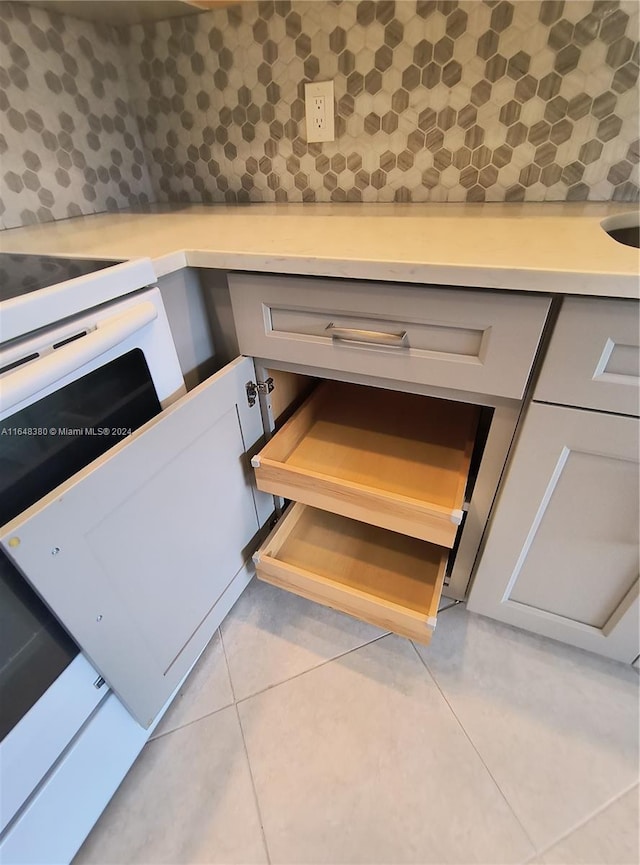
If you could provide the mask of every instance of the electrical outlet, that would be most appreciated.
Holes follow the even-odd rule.
[[[309,143],[316,142],[335,141],[334,122],[334,88],[333,81],[305,83],[305,107],[307,140]]]

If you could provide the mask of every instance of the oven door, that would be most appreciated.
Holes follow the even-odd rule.
[[[252,360],[240,357],[0,529],[1,547],[55,614],[137,720],[147,728],[209,640],[217,624],[215,606],[255,548],[255,537],[273,509],[273,499],[254,490],[249,458],[262,443],[264,433],[259,404],[249,407],[245,384],[255,377]]]
[[[58,324],[4,344],[0,347],[0,421],[22,411],[52,393],[129,353],[136,350],[143,356],[160,403],[164,408],[185,393],[184,382],[159,289],[149,288],[122,299],[69,318]],[[68,425],[73,426],[71,417]]]
[[[48,772],[109,693],[109,688],[80,652],[64,670],[57,675],[55,680],[4,738],[0,744],[0,769],[2,793],[0,800],[0,835]]]

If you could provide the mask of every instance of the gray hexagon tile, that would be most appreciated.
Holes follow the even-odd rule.
[[[162,200],[247,201],[352,201],[638,199],[638,5],[634,0],[516,0],[464,0],[460,2],[370,0],[267,2],[216,10],[203,15],[131,28],[128,35],[129,76],[156,196]],[[318,145],[305,142],[303,82],[326,79],[335,80],[337,141]],[[198,151],[208,136],[218,170],[212,175],[208,155]],[[198,60],[197,42],[211,48]],[[194,156],[185,161],[180,153],[192,147]],[[360,166],[354,172],[345,161],[348,156]]]
[[[0,21],[0,109],[4,116],[0,147],[5,200],[12,221],[43,219],[153,199],[163,201],[492,201],[613,199],[635,201],[639,196],[638,49],[640,6],[635,0],[312,0],[247,0],[236,5],[178,19],[115,30],[48,14],[20,3],[3,3]],[[311,145],[305,140],[304,82],[329,79],[335,81],[336,142]]]
[[[47,12],[19,2],[1,2],[0,7],[0,176],[1,186],[0,219],[4,228],[146,203],[151,198],[152,189],[135,116],[131,109],[119,34],[115,29]]]

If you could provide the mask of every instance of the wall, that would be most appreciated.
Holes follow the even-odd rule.
[[[163,22],[120,30],[46,12],[21,2],[0,2],[0,228],[141,204],[151,200],[239,201],[580,200],[638,200],[638,2],[605,0],[466,2],[419,0],[347,0],[340,2],[265,0]],[[330,144],[306,145],[302,82],[329,78],[335,81],[338,139]]]
[[[139,204],[149,200],[152,191],[136,121],[129,107],[129,93],[117,30],[54,14],[20,3],[0,2],[0,228],[5,228]]]
[[[135,26],[127,32],[129,75],[154,190],[157,200],[252,201],[531,200],[638,199],[638,3],[582,0],[442,2],[419,0],[344,2],[273,2],[266,0],[154,25]],[[337,104],[337,141],[331,144],[306,145],[303,120],[302,81],[334,79]]]

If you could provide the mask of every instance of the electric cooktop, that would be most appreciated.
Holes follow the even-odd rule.
[[[85,259],[58,257],[32,254],[0,253],[0,301],[4,301],[42,289],[122,263],[120,260]]]

